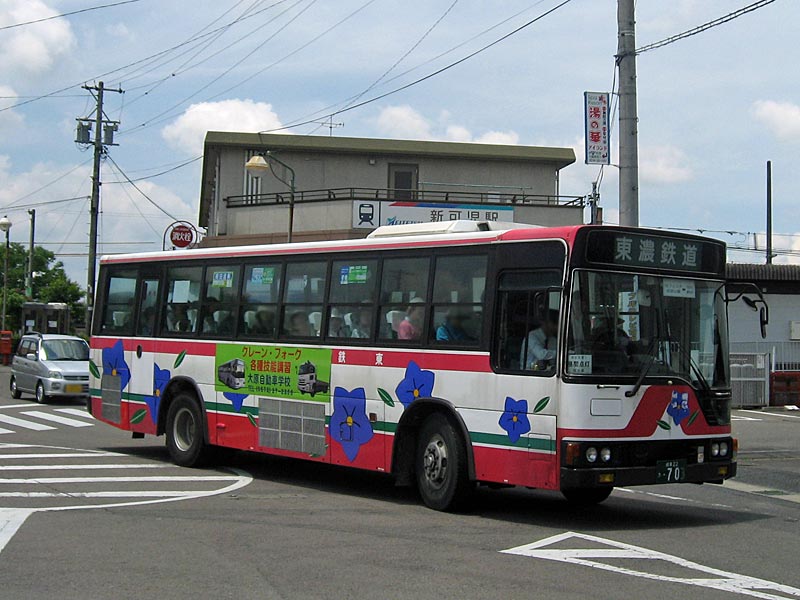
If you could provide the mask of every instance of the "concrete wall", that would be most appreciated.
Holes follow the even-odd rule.
[[[389,164],[418,164],[418,189],[492,193],[520,193],[552,196],[557,194],[557,170],[553,164],[516,161],[479,160],[461,158],[421,157],[415,160],[403,155],[332,154],[282,151],[279,158],[294,168],[297,190],[315,190],[356,187],[385,189],[389,187]],[[228,209],[223,201],[210,209],[209,234],[233,236],[284,231],[286,227],[285,211],[275,207],[260,207]],[[246,189],[248,179],[243,167],[250,153],[242,148],[221,146],[214,149],[219,152],[219,172],[216,197],[220,199],[252,193],[253,189]],[[297,207],[295,230],[302,231],[350,227],[349,203],[343,211],[344,203],[330,205]],[[534,216],[525,215],[525,221],[546,224],[582,223],[582,210],[569,209],[533,209]],[[287,191],[287,186],[275,177],[266,175],[256,185],[258,193],[265,194]],[[575,221],[578,211],[581,216]]]
[[[732,344],[740,342],[757,342],[778,343],[790,341],[790,321],[800,321],[800,301],[796,295],[788,294],[765,294],[765,299],[769,307],[769,314],[770,322],[767,328],[767,339],[761,339],[758,313],[741,301],[729,305],[730,340]]]

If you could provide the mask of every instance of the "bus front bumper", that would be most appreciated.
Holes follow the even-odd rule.
[[[658,470],[656,466],[601,468],[582,468],[578,469],[561,467],[561,489],[605,487],[613,486],[618,487],[650,485],[665,483],[721,483],[726,479],[734,477],[737,471],[737,463],[733,461],[715,461],[699,464],[690,464],[686,466],[685,477],[680,481],[665,482],[658,479]]]

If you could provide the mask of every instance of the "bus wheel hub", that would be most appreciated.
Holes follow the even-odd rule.
[[[447,449],[442,438],[436,435],[428,444],[424,453],[423,460],[423,466],[426,477],[430,483],[437,485],[441,484],[445,477],[447,465]]]

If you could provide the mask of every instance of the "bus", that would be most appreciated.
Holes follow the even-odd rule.
[[[207,463],[215,446],[390,473],[399,485],[416,485],[425,505],[447,511],[461,505],[476,485],[517,486],[559,491],[573,504],[602,503],[616,486],[722,482],[736,474],[737,440],[731,436],[731,392],[727,329],[727,302],[737,299],[725,291],[725,244],[713,239],[646,229],[598,226],[541,227],[489,222],[452,222],[380,227],[363,240],[281,244],[108,256],[101,259],[91,339],[91,413],[98,419],[139,437],[164,435],[172,461],[187,468]],[[748,303],[764,303],[756,287]]]

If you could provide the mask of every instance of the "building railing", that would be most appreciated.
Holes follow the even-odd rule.
[[[532,194],[521,192],[510,193],[502,192],[455,190],[450,191],[394,189],[351,187],[347,188],[332,188],[316,190],[296,190],[295,195],[295,203],[304,203],[346,200],[375,200],[420,202],[436,204],[461,203],[469,204],[498,205],[552,206],[584,208],[586,200],[585,196],[563,196]],[[263,206],[288,203],[291,196],[289,190],[265,194],[228,196],[224,200],[228,208]]]

